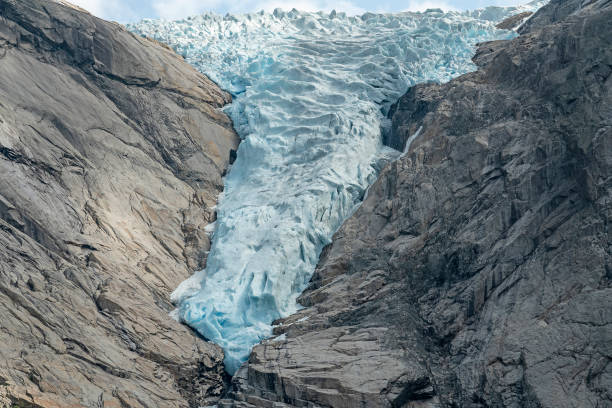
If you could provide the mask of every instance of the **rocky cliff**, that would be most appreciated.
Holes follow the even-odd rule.
[[[164,46],[132,35],[120,25],[106,22],[64,3],[39,0],[0,0],[0,406],[34,407],[181,407],[205,405],[219,396],[225,386],[221,349],[196,337],[189,329],[169,318],[169,293],[205,261],[208,239],[203,229],[214,217],[214,205],[223,185],[221,178],[238,141],[228,118],[218,110],[230,97]]]
[[[277,324],[275,338],[255,347],[250,358],[234,378],[229,398],[221,406],[385,407],[612,407],[612,263],[610,229],[612,210],[612,3],[608,0],[587,2],[555,0],[534,15],[520,30],[522,35],[514,40],[481,44],[474,59],[479,70],[442,85],[429,84],[413,87],[391,110],[393,129],[387,143],[400,149],[410,142],[406,155],[386,168],[360,208],[335,235],[333,243],[325,249],[309,288],[299,299],[306,308]]]

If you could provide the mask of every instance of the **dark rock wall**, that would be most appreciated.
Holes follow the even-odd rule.
[[[612,2],[604,1],[577,4],[557,0],[534,15],[520,37],[513,40],[481,44],[474,59],[480,69],[443,85],[427,84],[414,87],[392,109],[393,130],[386,142],[399,149],[420,129],[406,156],[386,167],[360,209],[341,228],[323,254],[309,288],[299,299],[306,309],[279,323],[276,332],[280,337],[255,347],[249,361],[234,379],[232,393],[222,406],[285,406],[360,407],[612,407],[612,264],[610,230],[612,211]]]
[[[221,178],[239,141],[228,118],[218,110],[231,98],[163,45],[134,36],[118,24],[106,22],[65,4],[41,0],[0,0],[0,406],[48,407],[181,407],[207,405],[222,393],[225,381],[220,348],[205,342],[170,317],[169,293],[196,269],[203,266],[209,241],[202,228],[214,219],[214,203],[223,186]]]

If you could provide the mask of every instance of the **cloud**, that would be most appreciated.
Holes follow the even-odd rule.
[[[198,14],[208,11],[239,13],[243,13],[263,10],[268,11],[272,11],[276,8],[280,8],[288,11],[294,8],[303,11],[330,11],[334,9],[337,11],[343,11],[350,15],[363,14],[366,10],[355,5],[349,0],[333,1],[335,0],[245,0],[238,2],[228,7],[227,1],[223,0],[153,0],[153,8],[158,16],[165,19],[176,19]]]
[[[435,0],[428,0],[420,1],[410,0],[408,3],[408,7],[402,11],[424,11],[427,9],[431,9],[438,8],[446,11],[450,11],[459,10],[453,6],[442,0],[441,1]]]
[[[125,0],[68,0],[69,2],[82,8],[88,11],[95,16],[109,20],[113,20],[121,22],[125,22],[133,19],[137,17],[136,13],[127,5]]]
[[[177,19],[192,15],[200,14],[205,11],[215,10],[226,3],[222,0],[155,0],[153,3],[153,8],[158,16],[164,19]]]

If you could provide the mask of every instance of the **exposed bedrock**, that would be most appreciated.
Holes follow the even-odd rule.
[[[414,86],[392,109],[393,132],[389,144],[401,146],[418,132],[406,155],[386,168],[361,207],[335,235],[333,243],[325,249],[309,287],[299,300],[306,308],[277,324],[276,338],[255,347],[250,358],[234,378],[229,398],[221,406],[418,407],[612,407],[612,264],[610,230],[612,211],[612,2],[604,0],[582,5],[578,2],[554,1],[531,18],[515,40],[481,44],[474,59],[480,69],[443,85],[430,84]]]
[[[213,207],[223,186],[221,178],[239,141],[228,118],[218,110],[231,98],[166,47],[131,34],[118,24],[106,22],[65,4],[40,0],[0,0],[0,406],[42,407],[181,407],[205,405],[219,396],[224,386],[223,355],[219,347],[206,342],[169,317],[169,293],[196,269],[202,267],[209,243],[203,227],[214,219]]]

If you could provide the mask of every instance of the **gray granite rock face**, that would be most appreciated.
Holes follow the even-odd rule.
[[[612,3],[608,0],[575,4],[571,1],[554,1],[531,18],[522,35],[514,40],[482,44],[474,58],[479,70],[442,85],[429,84],[413,87],[392,109],[393,130],[387,143],[401,147],[417,133],[406,155],[386,168],[361,207],[341,228],[323,254],[309,288],[299,300],[306,307],[297,314],[278,323],[276,338],[255,347],[247,364],[236,374],[229,397],[220,406],[303,407],[611,407],[612,397],[612,163]]]
[[[225,388],[221,349],[204,341],[170,317],[169,293],[196,269],[203,266],[209,241],[203,227],[213,220],[216,199],[223,186],[221,178],[239,141],[228,118],[218,110],[231,98],[163,45],[133,35],[117,24],[106,22],[65,4],[41,0],[0,0],[0,406],[42,407],[182,407],[206,405],[216,399]]]
[[[502,29],[511,30],[515,29],[523,24],[526,19],[533,15],[533,12],[522,12],[509,17],[505,19],[496,25],[497,28]]]

